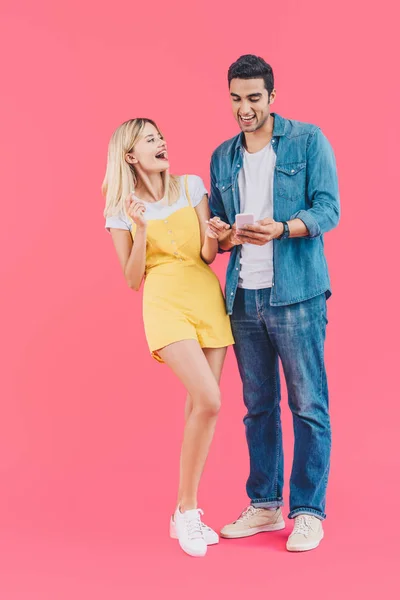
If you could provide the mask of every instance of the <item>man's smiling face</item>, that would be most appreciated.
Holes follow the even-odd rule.
[[[273,90],[269,96],[265,86],[264,79],[260,78],[249,79],[233,78],[230,83],[230,93],[233,113],[241,129],[245,133],[252,133],[262,128],[267,121],[270,115],[270,106],[273,102],[275,97],[275,90]]]

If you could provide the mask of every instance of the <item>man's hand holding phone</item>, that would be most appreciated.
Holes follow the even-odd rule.
[[[241,244],[248,243],[261,246],[281,236],[283,232],[283,223],[277,222],[270,218],[266,218],[251,224],[244,224],[237,230],[236,235]]]
[[[254,214],[248,213],[240,213],[236,215],[235,223],[231,228],[218,217],[214,217],[207,221],[208,226],[207,233],[208,236],[219,241],[222,249],[228,249],[233,246],[247,243],[255,245],[263,245],[280,236],[283,232],[283,227],[282,223],[277,222],[270,218],[267,218],[256,222]]]

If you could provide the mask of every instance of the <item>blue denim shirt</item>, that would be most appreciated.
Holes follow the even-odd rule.
[[[309,299],[325,292],[328,298],[331,294],[329,274],[324,251],[323,234],[338,225],[340,212],[338,184],[335,157],[329,142],[317,126],[286,119],[272,112],[274,119],[273,136],[271,142],[276,153],[276,163],[273,188],[274,220],[282,222],[297,218],[304,222],[308,230],[308,237],[274,240],[274,274],[270,302],[272,306],[288,305]],[[243,163],[242,133],[221,145],[214,151],[211,161],[211,181],[210,206],[212,215],[217,216],[230,225],[234,224],[236,215],[240,210],[238,175]],[[232,313],[239,278],[240,262],[240,246],[234,246],[231,252],[226,281],[226,304],[228,315]]]

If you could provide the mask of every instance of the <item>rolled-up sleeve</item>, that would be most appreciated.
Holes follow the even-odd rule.
[[[311,137],[307,150],[307,194],[312,208],[294,213],[290,219],[300,218],[307,227],[309,233],[307,237],[312,238],[318,237],[336,227],[340,218],[340,205],[336,162],[333,150],[329,142],[319,128]]]

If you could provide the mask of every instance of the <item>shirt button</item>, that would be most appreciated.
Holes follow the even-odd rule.
[[[222,186],[222,189],[225,189],[225,186]]]
[[[293,169],[292,168],[291,173],[294,173],[296,171]]]
[[[235,293],[231,292],[231,296],[235,295],[233,294]]]
[[[240,165],[240,164],[238,164],[237,166],[239,169]]]
[[[174,252],[174,255],[177,256],[178,256],[178,252]]]
[[[238,269],[240,268],[236,268],[236,271],[240,270]]]
[[[168,234],[172,234],[172,230],[168,230]]]
[[[164,223],[167,224],[168,222],[168,220],[164,220]]]
[[[172,244],[176,244],[176,241],[174,240],[171,241]]]
[[[271,141],[272,144],[276,142],[275,141],[273,138]]]

